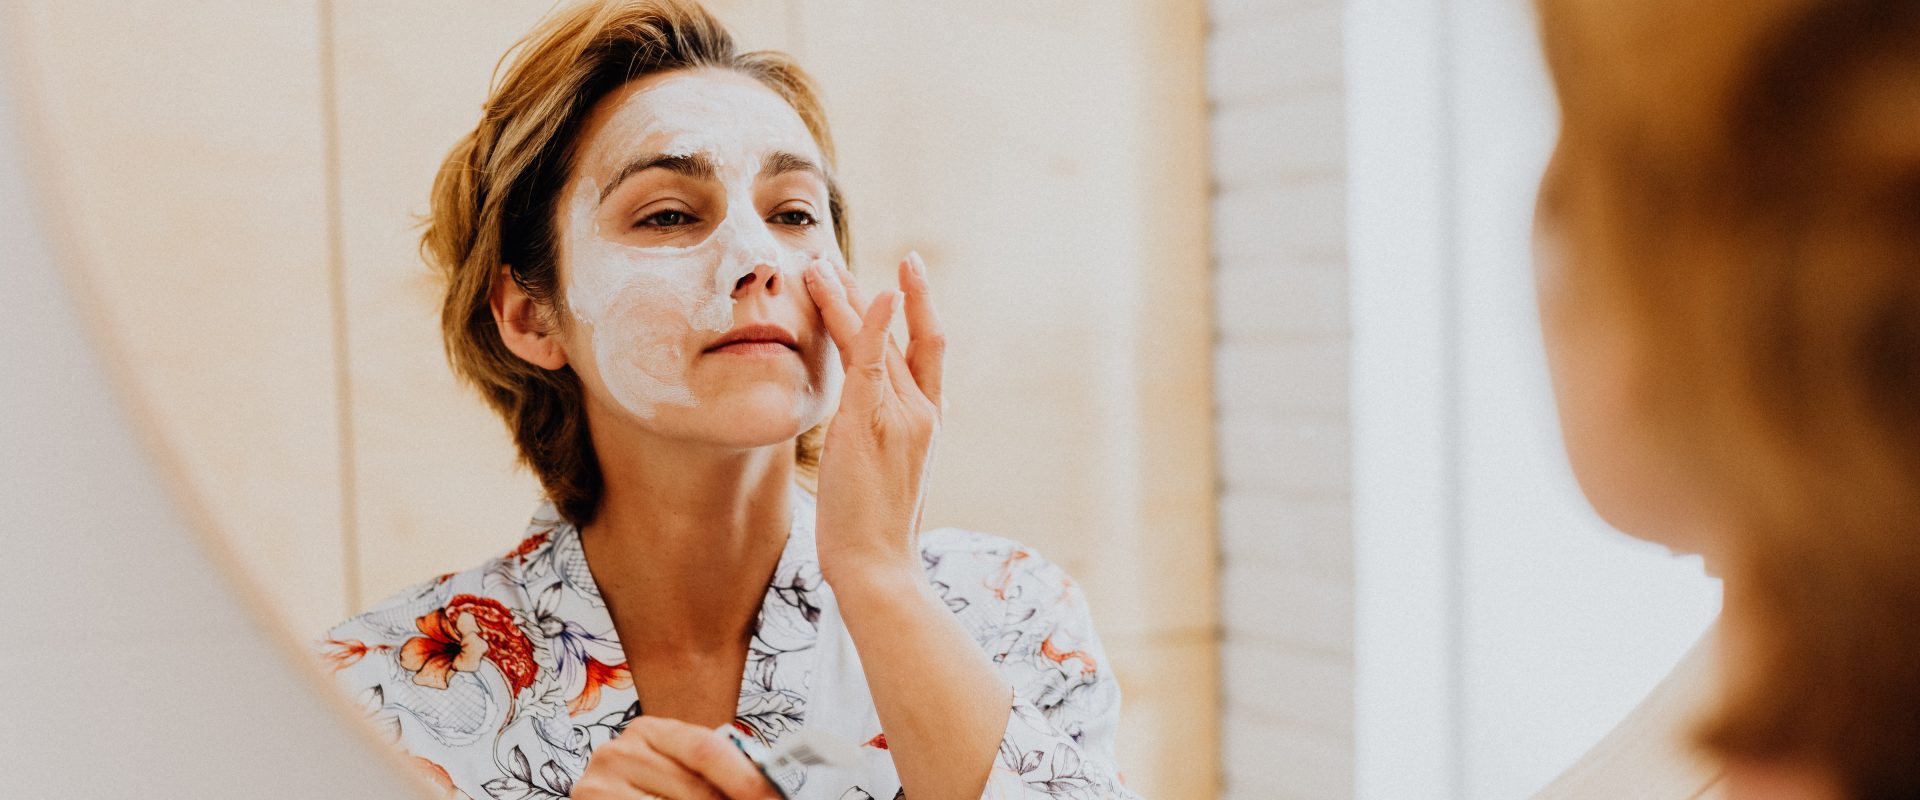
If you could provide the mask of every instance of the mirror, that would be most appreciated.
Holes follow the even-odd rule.
[[[853,269],[872,283],[909,249],[925,255],[950,336],[947,414],[924,524],[990,531],[1030,544],[1079,579],[1125,696],[1118,761],[1146,797],[1397,797],[1439,786],[1459,797],[1520,796],[1548,785],[1655,687],[1717,611],[1717,587],[1693,565],[1616,537],[1590,516],[1564,469],[1538,351],[1525,226],[1553,121],[1522,1],[1473,0],[1411,11],[1393,0],[1059,3],[718,0],[708,3],[747,47],[790,51],[821,85],[854,231]],[[88,509],[158,519],[143,560],[184,565],[174,613],[206,620],[208,637],[262,642],[243,662],[254,676],[286,667],[274,642],[311,641],[336,622],[428,577],[473,566],[514,546],[540,498],[500,421],[447,367],[437,316],[442,290],[418,254],[419,223],[441,157],[474,123],[501,55],[551,10],[545,2],[69,3],[31,0],[5,10],[15,119],[34,142],[41,215],[61,232],[60,262],[121,392],[143,410],[113,444],[125,460],[142,436],[167,456],[140,509]],[[98,381],[8,397],[27,414],[54,413],[41,396],[106,398]],[[62,502],[32,506],[49,524],[94,494],[31,480]],[[336,758],[364,757],[365,742],[318,722]],[[1624,609],[1609,591],[1622,583],[1653,587]],[[264,607],[277,625],[232,614],[235,605]],[[89,552],[120,553],[121,539],[99,539]],[[322,698],[287,715],[331,713]]]
[[[97,316],[191,491],[297,639],[310,640],[347,615],[430,576],[474,565],[514,545],[539,497],[498,421],[447,369],[437,328],[438,288],[417,254],[418,219],[441,156],[474,121],[499,57],[549,10],[546,3],[67,4],[31,2],[15,8],[10,45],[35,105],[25,116],[45,141],[54,215],[74,231],[74,267],[98,292]],[[1203,209],[1207,191],[1201,45],[1205,10],[1197,3],[1141,3],[1105,8],[1011,8],[990,15],[968,4],[725,2],[712,4],[747,46],[790,50],[819,80],[836,136],[861,275],[882,276],[907,249],[926,256],[950,332],[948,415],[925,522],[1008,534],[1050,556],[1083,584],[1127,696],[1122,759],[1131,781],[1162,796],[1212,784],[1214,675],[1206,230],[1202,213],[1169,227],[1165,209]]]

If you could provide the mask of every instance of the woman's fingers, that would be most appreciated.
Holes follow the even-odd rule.
[[[778,794],[747,757],[722,734],[706,728],[677,720],[651,717],[657,721],[638,729],[646,742],[657,752],[719,791],[719,796],[725,800],[777,800]],[[629,734],[635,730],[630,725]]]
[[[827,262],[815,260],[805,270],[805,282],[810,295],[819,309],[829,336],[840,351],[843,367],[848,366],[850,353],[861,326],[860,314],[853,304],[846,284],[839,275],[830,273]]]
[[[855,277],[848,267],[843,264],[831,264],[835,276],[840,282],[844,292],[856,306],[860,305],[862,294],[859,288]]]
[[[883,364],[881,368],[885,378],[897,396],[905,396],[911,391],[915,391],[910,372],[899,349],[893,340],[891,329],[894,317],[898,316],[903,292],[889,291],[883,294],[893,295],[891,311],[878,329],[866,328],[862,330],[878,330],[877,335],[881,341],[877,348]],[[842,266],[836,270],[844,289],[850,297],[859,298],[862,294],[851,271]],[[868,304],[868,316],[877,308],[878,296]],[[874,367],[871,358],[863,362],[870,371]],[[863,324],[872,322],[868,318]]]
[[[870,307],[871,299],[866,297],[859,285],[856,278],[850,270],[843,265],[835,264],[835,270],[841,281],[844,290],[855,308]]]
[[[806,274],[809,291],[820,309],[829,334],[841,351],[843,368],[877,370],[889,379],[896,392],[904,394],[912,388],[939,406],[945,344],[944,333],[932,304],[923,260],[914,252],[900,262],[898,294],[890,290],[865,302],[855,278],[845,266],[820,260],[809,266]],[[896,310],[903,305],[907,320],[909,347],[903,354],[888,333]],[[881,297],[890,297],[885,321],[875,328],[875,315],[882,309]],[[862,344],[863,337],[873,339],[874,343]]]
[[[889,352],[889,329],[900,303],[900,293],[893,290],[886,290],[875,296],[864,315],[861,328],[851,350],[848,367],[850,375],[858,373],[862,379],[877,383],[883,382],[886,378]]]
[[[569,793],[576,800],[628,800],[642,792],[676,800],[733,800],[702,777],[657,751],[645,741],[622,741],[623,736],[596,748],[589,767]]]
[[[930,287],[924,262],[917,252],[910,252],[900,267],[899,281],[905,293],[905,310],[909,339],[905,360],[919,389],[936,407],[940,406],[944,353],[946,345],[944,332],[930,297]]]

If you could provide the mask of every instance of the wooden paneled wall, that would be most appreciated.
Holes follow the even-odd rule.
[[[82,265],[103,295],[112,329],[204,501],[298,632],[313,632],[410,582],[475,563],[513,541],[537,498],[535,481],[516,467],[504,428],[446,369],[436,322],[438,286],[417,255],[418,223],[439,158],[477,117],[498,57],[548,9],[546,2],[338,0],[294,3],[28,0],[19,9],[43,123],[56,143],[61,213],[83,241]],[[746,45],[793,51],[821,82],[835,130],[856,239],[855,269],[879,281],[908,248],[926,255],[950,332],[949,418],[927,521],[1014,535],[1064,564],[1085,584],[1128,700],[1122,752],[1131,782],[1155,798],[1212,798],[1215,786],[1217,641],[1208,299],[1206,111],[1201,77],[1205,6],[1197,0],[900,2],[892,0],[733,0],[712,3]]]

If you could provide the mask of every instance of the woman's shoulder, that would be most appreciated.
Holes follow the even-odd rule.
[[[490,775],[492,746],[504,725],[523,712],[565,722],[567,709],[549,641],[558,620],[578,615],[599,596],[581,594],[581,576],[587,576],[574,529],[537,513],[533,524],[516,544],[470,568],[436,576],[406,587],[328,630],[315,645],[336,686],[403,748],[458,772],[458,764]]]
[[[390,643],[420,637],[422,624],[432,625],[431,615],[456,609],[476,613],[490,622],[504,621],[531,604],[525,587],[543,572],[555,573],[553,577],[566,577],[567,567],[554,551],[555,542],[569,529],[543,509],[534,518],[526,533],[511,547],[466,569],[441,574],[404,587],[329,629],[323,641],[353,640]]]
[[[1100,670],[1105,656],[1083,592],[1065,568],[1028,545],[1011,538],[951,527],[922,534],[922,556],[934,589],[1025,697],[1045,708],[1057,704],[1068,693],[1108,682]]]
[[[1013,538],[964,528],[947,527],[922,532],[920,544],[921,555],[930,568],[940,565],[984,564],[1013,565],[1025,570],[1059,568],[1041,555],[1037,549]]]
[[[1079,593],[1078,586],[1065,568],[1041,554],[1038,549],[1009,537],[960,528],[942,528],[922,533],[921,559],[935,585],[969,597],[972,601],[1011,605],[1050,605],[1073,600]]]

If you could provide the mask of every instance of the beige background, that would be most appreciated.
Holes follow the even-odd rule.
[[[55,149],[45,169],[62,191],[56,212],[74,233],[77,261],[100,294],[106,320],[192,486],[296,631],[306,636],[411,581],[469,565],[512,543],[537,497],[496,420],[452,381],[439,350],[434,284],[415,254],[415,226],[438,158],[474,119],[498,56],[546,10],[546,4],[497,2],[33,2],[14,8],[37,107],[28,114]],[[1205,112],[1201,83],[1204,7],[1198,2],[735,2],[715,4],[748,46],[790,49],[821,79],[837,136],[862,273],[881,275],[909,247],[927,256],[951,331],[950,414],[928,520],[1015,535],[1062,562],[1085,583],[1128,698],[1122,753],[1132,783],[1154,797],[1212,797],[1215,778],[1215,607],[1208,362]]]

